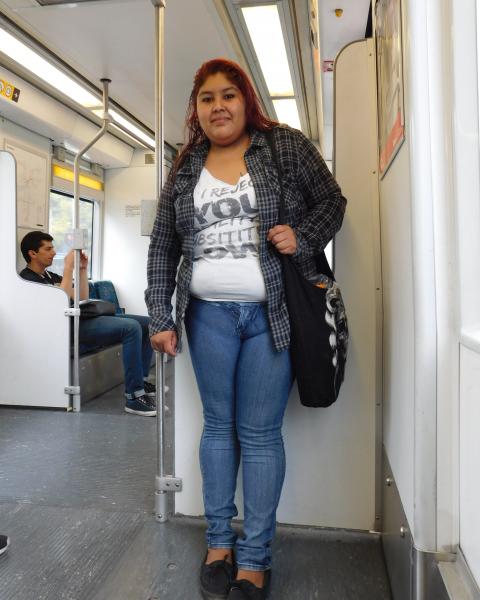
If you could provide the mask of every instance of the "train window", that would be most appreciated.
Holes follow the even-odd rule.
[[[55,191],[51,191],[50,195],[49,210],[49,232],[53,237],[55,241],[56,255],[51,270],[61,275],[63,274],[63,260],[65,255],[71,248],[72,213],[73,199],[72,195]],[[89,258],[89,266],[88,277],[92,278],[93,231],[95,207],[93,200],[80,199],[79,224],[79,228],[87,230],[87,241],[85,251]]]

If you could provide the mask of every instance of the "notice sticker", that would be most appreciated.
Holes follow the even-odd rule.
[[[136,217],[140,216],[141,212],[141,206],[139,205],[126,205],[125,208],[125,217],[128,218]]]
[[[20,93],[20,90],[13,85],[6,81],[7,80],[0,79],[0,96],[6,97],[5,98],[14,102],[18,102]]]

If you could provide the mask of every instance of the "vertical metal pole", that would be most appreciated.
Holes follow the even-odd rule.
[[[74,260],[74,280],[75,284],[74,289],[74,342],[73,371],[72,375],[73,397],[72,405],[74,411],[80,411],[79,363],[79,312],[80,290],[80,254],[84,246],[84,238],[83,231],[79,227],[79,177],[80,159],[106,132],[109,121],[108,110],[108,89],[109,79],[102,79],[103,89],[103,116],[102,114],[103,125],[101,129],[92,140],[82,149],[76,155],[74,161],[74,196],[72,220]]]
[[[162,489],[162,482],[165,477],[165,458],[164,454],[165,440],[165,416],[164,412],[165,406],[165,355],[156,351],[156,389],[157,411],[157,468],[158,470],[155,483],[155,513],[157,522],[165,523],[168,519],[168,492]]]
[[[165,0],[152,0],[155,12],[155,153],[156,175],[156,197],[159,202],[164,178],[164,138],[163,115],[164,89],[164,22]],[[156,352],[156,394],[157,416],[157,465],[158,471],[155,482],[155,512],[157,521],[163,523],[168,520],[167,508],[168,504],[168,493],[160,487],[165,474],[165,458],[164,454],[165,440],[165,355]]]
[[[157,201],[159,200],[161,191],[163,187],[164,173],[163,162],[164,136],[163,115],[164,93],[164,59],[163,55],[164,51],[164,20],[165,0],[152,0],[155,10],[155,143],[156,185],[155,189]]]

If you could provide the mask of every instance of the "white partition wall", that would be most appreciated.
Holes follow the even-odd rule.
[[[460,355],[459,359],[460,393],[458,410],[459,426],[459,530],[460,548],[477,585],[477,598],[480,593],[480,484],[478,474],[480,470],[480,246],[480,173],[479,98],[480,74],[478,57],[480,50],[480,12],[476,0],[465,0],[462,10],[453,12],[452,30],[454,45],[453,68],[455,96],[454,107],[454,146],[455,192],[457,213],[459,273],[460,281],[456,298],[460,300]]]
[[[380,196],[382,235],[382,270],[384,286],[385,330],[384,352],[385,402],[384,439],[386,451],[417,552],[423,554],[440,551],[451,551],[456,543],[456,491],[454,455],[457,420],[458,372],[458,338],[457,323],[458,293],[452,182],[451,96],[452,92],[450,42],[451,22],[446,3],[429,2],[419,3],[405,0],[402,4],[403,24],[403,73],[406,139],[380,184]]]
[[[479,437],[480,307],[479,243],[480,239],[478,77],[477,33],[478,1],[466,0],[459,11],[455,2],[417,2],[403,0],[404,77],[406,141],[380,185],[382,225],[382,266],[385,294],[385,447],[412,538],[413,547],[407,558],[411,571],[405,586],[413,585],[412,594],[398,597],[437,598],[431,589],[435,569],[428,569],[437,561],[457,559],[454,566],[440,566],[449,591],[461,589],[468,578],[459,551],[463,551],[468,566],[478,581],[480,577],[480,522],[478,515],[480,496],[477,473],[480,467]],[[476,593],[450,596],[454,598],[480,597],[478,587]]]
[[[141,200],[153,199],[155,195],[155,168],[151,165],[145,165],[144,151],[137,151],[129,168],[112,169],[106,170],[105,200],[103,218],[103,241],[101,278],[113,280],[121,306],[126,308],[126,313],[145,315],[147,314],[144,298],[144,292],[147,286],[146,267],[150,237],[141,235]]]
[[[338,402],[327,409],[308,409],[300,405],[296,388],[292,393],[285,420],[284,435],[287,459],[286,479],[277,517],[280,522],[369,530],[375,527],[375,480],[377,401],[378,388],[377,381],[379,284],[378,279],[378,210],[375,168],[376,163],[375,110],[375,83],[371,40],[347,48],[337,61],[337,98],[344,101],[337,106],[337,173],[344,192],[349,201],[343,229],[337,240],[336,253],[336,273],[344,294],[347,307],[351,337],[346,377]],[[198,446],[202,425],[200,402],[187,350],[176,359],[176,404],[175,409],[176,475],[183,478],[184,488],[176,497],[176,509],[180,514],[202,514],[201,481],[198,464]],[[356,95],[355,114],[350,109],[351,89]]]
[[[0,150],[0,238],[2,242],[2,291],[0,295],[0,404],[48,407],[68,407],[70,397],[64,393],[65,386],[69,385],[69,318],[64,315],[64,311],[69,305],[67,295],[61,289],[25,281],[18,276],[16,269],[16,193],[15,162],[11,154]]]

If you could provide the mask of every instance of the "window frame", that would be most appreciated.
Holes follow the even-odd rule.
[[[89,258],[89,264],[88,279],[91,280],[97,278],[100,264],[99,249],[101,248],[100,231],[100,226],[99,222],[102,213],[99,200],[90,197],[86,194],[82,193],[79,199],[80,202],[85,202],[92,205],[92,228],[91,251],[91,255]],[[51,228],[50,209],[51,195],[52,193],[60,195],[74,200],[74,194],[69,190],[55,186],[49,188],[48,219],[48,232]]]

